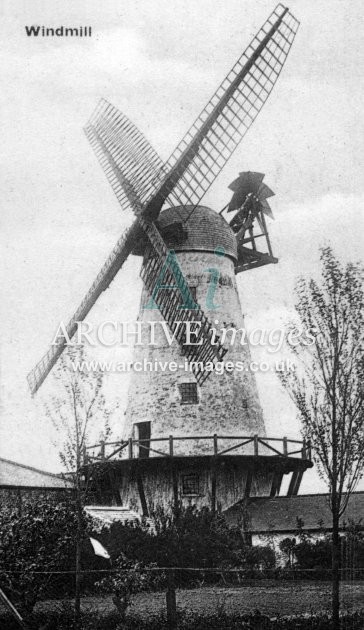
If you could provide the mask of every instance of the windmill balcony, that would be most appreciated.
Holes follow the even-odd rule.
[[[257,435],[243,436],[221,435],[205,435],[171,436],[146,439],[130,439],[118,442],[101,442],[85,449],[83,470],[86,476],[92,479],[100,502],[104,505],[136,506],[140,514],[150,515],[150,505],[161,505],[168,509],[172,505],[193,503],[198,507],[206,506],[225,510],[243,499],[260,496],[276,496],[283,493],[292,496],[298,493],[304,472],[312,467],[310,443],[286,438],[268,438]]]
[[[261,437],[257,435],[251,436],[225,436],[215,434],[211,436],[175,436],[171,435],[165,438],[137,439],[130,438],[124,441],[102,442],[87,447],[84,451],[84,465],[96,464],[101,462],[139,459],[158,458],[188,457],[185,446],[187,442],[193,442],[203,456],[221,457],[226,455],[233,456],[260,457],[275,457],[283,460],[294,457],[311,463],[311,446],[309,442],[294,439]]]

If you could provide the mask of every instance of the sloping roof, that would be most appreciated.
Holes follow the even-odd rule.
[[[0,487],[43,488],[72,488],[72,482],[64,479],[61,476],[51,473],[42,470],[5,459],[0,458]]]
[[[297,519],[302,519],[304,530],[318,530],[322,528],[330,530],[332,518],[328,500],[328,494],[313,494],[309,495],[299,495],[291,497],[257,498],[250,499],[247,505],[248,514],[246,527],[251,533],[292,532],[297,531]],[[357,492],[350,495],[348,506],[341,520],[341,526],[350,520],[358,523],[361,518],[364,526],[364,492]],[[239,502],[227,510],[224,514],[229,522],[236,523],[241,519],[243,503]]]

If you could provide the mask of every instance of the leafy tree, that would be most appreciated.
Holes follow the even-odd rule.
[[[318,576],[318,571],[323,568],[325,577],[328,569],[331,567],[332,545],[332,536],[330,532],[322,529],[320,538],[315,538],[299,528],[297,532],[298,543],[295,539],[284,539],[280,544],[281,550],[288,555],[292,543],[293,553],[297,562],[297,567],[301,569],[315,569],[315,576]],[[364,569],[364,536],[362,523],[360,519],[358,522],[349,521],[344,527],[344,529],[340,536],[340,549],[343,568],[347,569],[349,573],[355,569]],[[354,572],[353,576],[355,579],[356,575]],[[302,528],[305,526],[302,521]]]
[[[293,348],[299,363],[297,373],[281,374],[282,381],[297,406],[303,426],[303,434],[314,446],[314,459],[321,477],[328,483],[332,516],[332,534],[333,616],[335,627],[339,628],[339,583],[340,555],[339,522],[346,509],[350,493],[354,490],[363,471],[364,463],[363,381],[364,374],[363,331],[363,309],[362,268],[357,264],[350,263],[345,266],[338,261],[329,246],[321,250],[322,275],[320,284],[313,279],[300,279],[296,286],[296,311],[303,329],[317,331],[316,342],[308,346],[301,342]]]
[[[274,549],[269,545],[257,545],[247,548],[245,555],[245,561],[248,566],[260,570],[270,570],[276,567],[276,557]]]
[[[8,592],[10,596],[19,601],[26,615],[31,613],[36,602],[46,593],[48,588],[55,585],[53,571],[69,571],[72,556],[74,559],[75,547],[74,532],[77,525],[77,516],[72,502],[61,502],[53,504],[45,501],[34,503],[26,503],[23,507],[21,514],[17,511],[0,511],[0,536],[1,540],[0,555],[0,569],[2,585]]]
[[[313,569],[317,570],[322,569],[326,570],[330,568],[332,552],[332,544],[331,537],[327,535],[326,537],[315,539],[307,539],[298,543],[295,548],[294,553],[297,560],[297,566],[301,569]]]
[[[98,431],[99,440],[107,438],[110,433],[110,427],[109,423],[111,412],[106,405],[103,389],[103,372],[87,371],[74,369],[76,363],[82,365],[85,360],[85,353],[83,347],[75,347],[69,346],[58,362],[54,374],[57,391],[46,404],[46,413],[63,439],[63,444],[59,452],[61,461],[68,472],[68,478],[73,479],[76,511],[77,517],[77,526],[75,530],[76,553],[75,574],[75,621],[77,627],[80,617],[81,559],[81,545],[83,537],[83,509],[89,490],[91,475],[85,475],[84,464],[84,455],[89,439],[93,432]]]

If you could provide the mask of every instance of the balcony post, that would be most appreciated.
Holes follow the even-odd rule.
[[[170,457],[173,457],[173,435],[170,435],[169,438],[169,453]]]
[[[105,442],[106,441],[102,440],[100,442],[100,454],[101,460],[104,460],[105,458]]]
[[[254,456],[258,456],[259,454],[259,448],[258,435],[254,435]]]
[[[131,459],[133,458],[133,442],[132,438],[129,438],[128,443],[128,458]]]
[[[307,457],[306,441],[307,440],[303,439],[302,446],[301,455],[302,453],[302,459],[306,459]]]
[[[213,445],[214,455],[216,456],[218,453],[218,438],[217,434],[214,434],[213,437]]]
[[[288,456],[288,454],[287,437],[284,437],[283,440],[283,453],[286,458]]]

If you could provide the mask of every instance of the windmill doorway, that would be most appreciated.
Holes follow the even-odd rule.
[[[135,439],[138,441],[138,458],[149,458],[150,452],[151,425],[150,420],[146,422],[135,423],[134,426]]]

